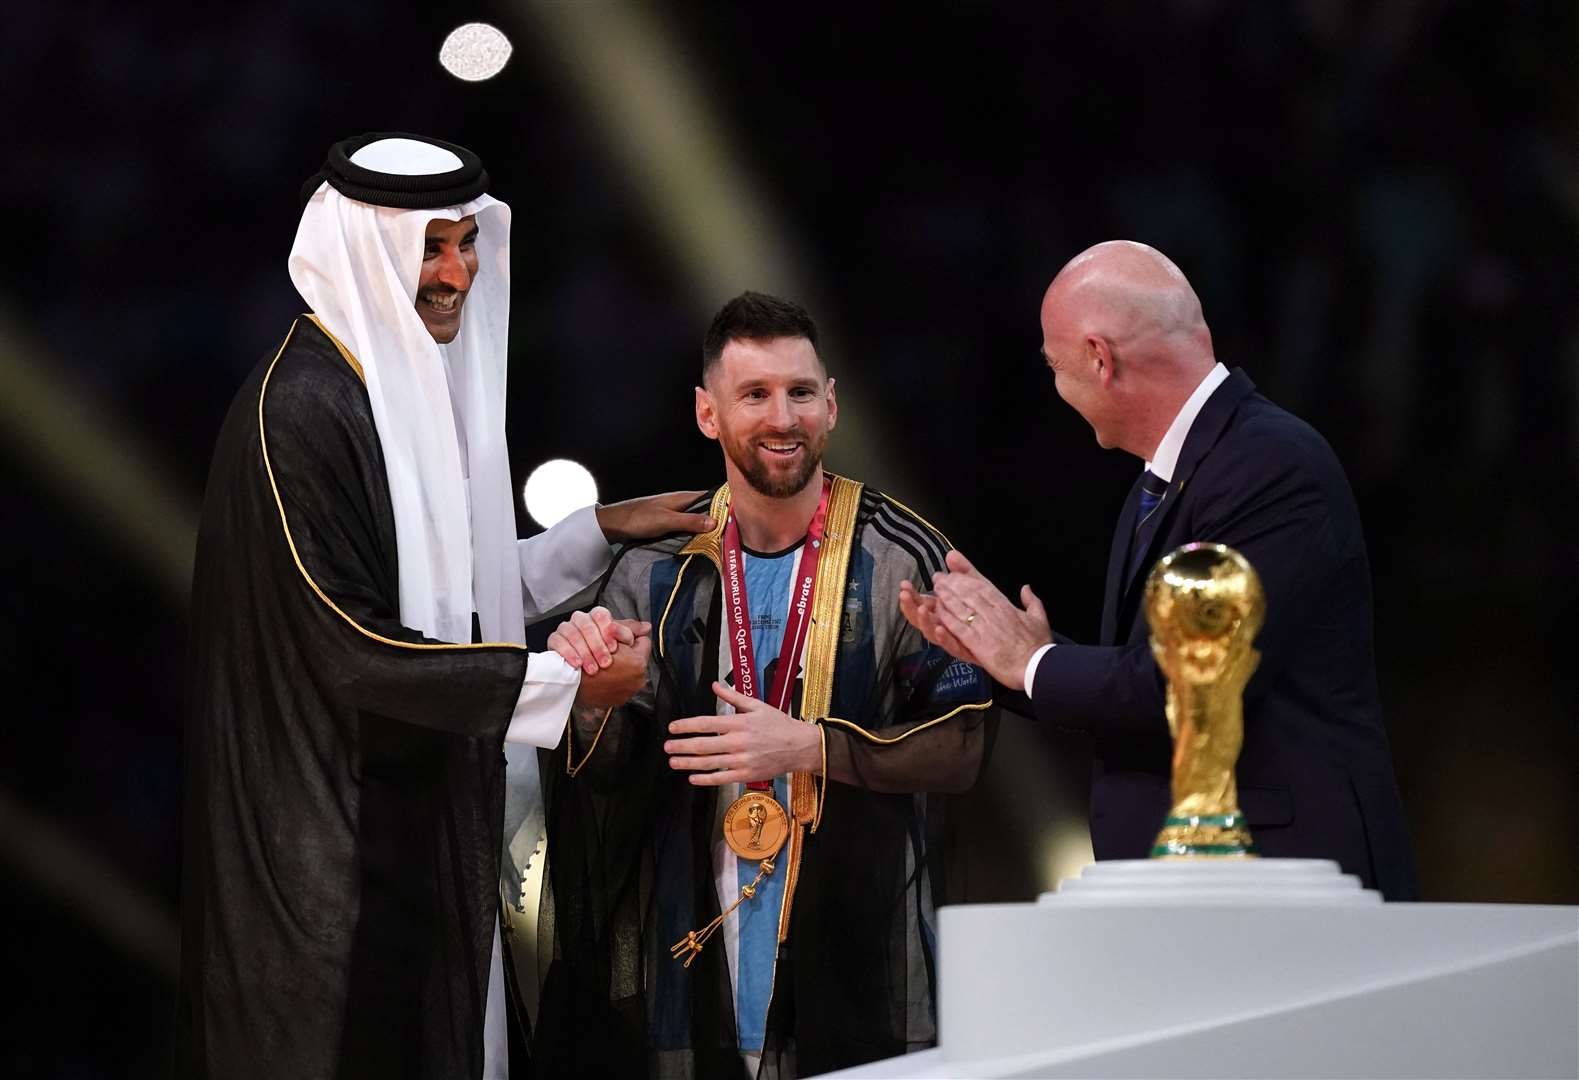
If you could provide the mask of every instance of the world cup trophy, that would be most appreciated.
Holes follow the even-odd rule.
[[[1255,858],[1255,844],[1238,804],[1235,770],[1243,739],[1243,692],[1261,657],[1252,646],[1265,617],[1265,597],[1259,576],[1239,552],[1218,543],[1191,543],[1169,553],[1154,566],[1145,586],[1145,608],[1153,656],[1167,679],[1166,714],[1174,744],[1171,809],[1152,849],[1152,858]]]

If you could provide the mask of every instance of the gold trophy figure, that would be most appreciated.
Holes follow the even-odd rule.
[[[750,848],[755,849],[761,846],[762,837],[767,818],[765,809],[759,804],[752,804],[748,809],[748,821],[752,830],[746,845]]]
[[[1264,591],[1255,570],[1239,552],[1220,544],[1192,543],[1173,551],[1156,564],[1145,585],[1145,608],[1153,656],[1167,679],[1166,713],[1174,744],[1172,771],[1172,807],[1152,851],[1153,858],[1254,858],[1254,842],[1238,805],[1235,767],[1243,739],[1243,692],[1261,657],[1252,646],[1266,615]]]

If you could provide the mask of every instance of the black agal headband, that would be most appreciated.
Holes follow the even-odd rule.
[[[362,134],[332,144],[322,170],[308,179],[301,189],[301,202],[304,207],[322,182],[326,182],[348,198],[374,205],[402,209],[434,209],[462,204],[483,195],[489,184],[489,177],[476,154],[456,144],[407,133],[383,132]],[[385,139],[402,139],[425,143],[447,150],[461,160],[461,168],[443,173],[409,175],[378,172],[353,163],[351,157],[368,145]]]

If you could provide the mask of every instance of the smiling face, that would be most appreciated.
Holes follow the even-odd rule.
[[[828,378],[812,343],[804,337],[785,337],[762,340],[730,339],[704,378],[706,385],[696,390],[696,415],[699,429],[722,445],[731,482],[743,482],[769,498],[788,498],[802,491],[816,472],[838,414],[833,380]]]
[[[447,344],[455,339],[460,329],[462,308],[478,271],[478,260],[475,247],[478,230],[475,215],[456,221],[433,219],[426,227],[423,259],[419,278],[415,307],[426,328],[438,343]]]

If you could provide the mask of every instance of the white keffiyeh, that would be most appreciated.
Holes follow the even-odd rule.
[[[511,481],[504,426],[509,312],[509,207],[486,195],[459,206],[428,210],[402,210],[356,202],[324,182],[307,204],[289,260],[290,277],[312,310],[362,365],[386,464],[399,554],[401,623],[443,642],[470,642],[472,611],[478,612],[484,639],[522,643],[524,630]],[[437,344],[414,308],[428,222],[435,219],[456,221],[476,215],[478,271],[466,300],[459,333],[449,345]],[[386,139],[363,148],[351,159],[363,167],[405,174],[444,172],[459,167],[459,158],[439,147],[413,140]]]

